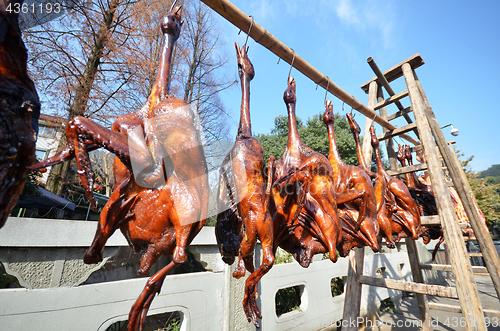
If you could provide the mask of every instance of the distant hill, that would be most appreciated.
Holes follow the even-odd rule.
[[[493,165],[489,168],[485,170],[480,173],[479,178],[491,177],[495,177],[500,176],[500,164],[495,164],[497,165]]]

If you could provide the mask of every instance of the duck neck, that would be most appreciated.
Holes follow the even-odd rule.
[[[374,151],[377,165],[378,173],[381,174],[386,172],[385,169],[384,165],[383,165],[378,146],[377,148],[373,147]]]
[[[288,130],[289,128],[288,140],[287,145],[289,149],[293,147],[297,147],[300,145],[301,141],[298,133],[296,117],[295,112],[295,103],[289,103],[287,104],[288,116]]]
[[[169,34],[164,34],[163,37],[162,47],[161,51],[159,67],[157,75],[150,98],[152,99],[152,105],[153,107],[160,101],[166,98],[169,92],[170,86],[170,74],[172,59],[173,51],[175,46],[176,38]]]
[[[413,179],[409,173],[405,173],[405,175],[406,183],[407,187],[411,187],[414,188],[412,184],[413,184]],[[403,157],[400,161],[402,167],[406,167],[406,160],[404,156]]]
[[[411,172],[413,173],[408,173],[409,177],[411,177],[411,180],[416,189],[419,182],[418,178],[415,172]],[[412,157],[408,157],[410,158],[407,158],[408,165],[411,166],[413,165],[413,161]]]
[[[359,134],[355,131],[354,130],[353,135],[355,140],[357,153],[359,164],[360,167],[364,170],[368,172],[369,170],[366,161],[364,157],[362,148],[360,143]]]
[[[344,164],[340,156],[336,142],[335,135],[334,123],[330,121],[327,125],[327,128],[329,140],[329,160],[331,164],[334,169],[334,171]]]
[[[250,100],[250,78],[246,75],[244,73],[241,79],[242,98],[240,112],[240,121],[238,129],[238,136],[242,136],[251,137],[252,135],[251,127],[250,110],[249,104]]]

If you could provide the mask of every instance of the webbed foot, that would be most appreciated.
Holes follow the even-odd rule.
[[[245,289],[245,295],[243,300],[243,304],[244,310],[248,320],[248,322],[252,322],[257,328],[261,328],[258,322],[258,319],[262,319],[262,316],[256,302],[257,288],[257,284],[248,284],[248,279]]]
[[[235,270],[232,275],[234,278],[238,279],[246,275],[246,270],[243,263],[239,263],[237,268]]]

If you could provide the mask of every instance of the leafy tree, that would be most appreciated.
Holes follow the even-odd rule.
[[[475,198],[481,211],[484,213],[488,226],[492,226],[496,223],[500,222],[500,183],[493,183],[489,181],[489,178],[480,178],[479,175],[471,171],[466,173]]]
[[[132,2],[128,0],[111,0],[109,1],[93,1],[81,3],[72,0],[68,15],[61,18],[33,28],[25,32],[26,44],[30,51],[29,70],[37,86],[44,108],[48,108],[60,113],[63,109],[67,111],[68,122],[76,116],[85,116],[106,122],[106,116],[110,112],[98,112],[109,106],[108,102],[121,88],[128,80],[127,75],[116,70],[115,49],[128,38],[127,27],[123,24],[128,14],[127,8]],[[60,196],[63,192],[64,185],[58,185],[61,178],[64,182],[69,172],[69,162],[52,167],[51,174],[47,183],[47,188]],[[59,148],[63,148],[66,143],[64,136],[60,143]]]
[[[183,29],[185,36],[183,43],[185,50],[182,54],[180,66],[184,72],[181,77],[184,88],[184,100],[196,106],[200,121],[207,142],[224,140],[228,138],[229,130],[228,117],[218,93],[232,86],[238,81],[220,75],[220,69],[228,65],[229,57],[221,51],[222,42],[213,12],[208,6],[191,0],[189,4],[183,3],[187,9]]]
[[[40,95],[45,113],[49,112],[65,118],[69,121],[76,116],[87,117],[107,127],[119,116],[138,109],[148,97],[156,77],[162,38],[158,22],[168,12],[173,0],[128,0],[84,1],[70,0],[67,15],[31,28],[24,32],[30,56],[29,68]],[[227,59],[221,50],[222,43],[217,30],[216,22],[209,8],[191,0],[185,0],[183,14],[186,24],[176,46],[172,70],[171,93],[179,97],[185,96],[185,100],[196,105],[201,125],[206,133],[206,141],[223,140],[229,129],[223,105],[218,96],[218,92],[231,86],[234,80],[219,76],[217,70],[226,64]],[[70,181],[70,163],[66,162],[52,167],[47,185],[48,189],[59,195],[63,194],[65,185]],[[63,148],[67,143],[63,137],[58,148]]]
[[[317,114],[308,120],[305,126],[301,119],[297,117],[297,126],[300,137],[305,144],[314,150],[328,157],[329,151],[329,144],[327,130],[323,120],[323,114]],[[281,157],[286,147],[288,136],[288,116],[277,116],[274,121],[275,125],[270,134],[260,134],[256,135],[256,139],[261,143],[264,149],[265,158],[266,162],[271,154],[277,159]],[[344,162],[353,165],[358,165],[355,142],[346,119],[337,113],[335,116],[335,135],[340,155]]]
[[[288,116],[277,116],[274,121],[275,127],[272,129],[270,134],[260,134],[256,135],[256,139],[260,142],[263,147],[264,151],[264,159],[266,163],[270,155],[272,155],[277,159],[281,157],[285,149],[287,141],[288,133]],[[297,126],[300,130],[303,126],[301,119],[297,117]]]
[[[480,209],[485,216],[486,222],[489,227],[496,226],[500,226],[500,184],[499,177],[491,177],[481,178],[480,173],[476,173],[470,168],[469,163],[473,160],[474,156],[472,156],[461,162],[477,203]],[[464,156],[464,153],[457,149],[456,153],[459,158]],[[494,165],[487,170],[491,169],[495,167]]]
[[[489,184],[499,184],[500,182],[500,176],[496,176],[498,177],[486,177],[488,181]],[[480,175],[479,177],[481,178]],[[499,192],[500,194],[500,191]]]
[[[42,174],[40,171],[31,171],[29,174],[27,179],[23,190],[20,197],[20,200],[24,200],[23,199],[33,195],[38,195],[38,190],[37,188],[39,184]]]

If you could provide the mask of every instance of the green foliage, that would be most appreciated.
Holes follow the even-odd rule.
[[[314,150],[328,157],[329,151],[329,141],[326,127],[323,122],[323,114],[315,114],[312,118],[308,119],[306,125],[303,125],[301,120],[297,117],[297,125],[299,134],[302,141],[308,146]],[[286,146],[288,137],[288,116],[279,116],[274,121],[275,125],[270,134],[262,134],[256,135],[256,139],[261,143],[264,149],[265,158],[266,162],[271,154],[277,159],[282,156]],[[354,165],[358,165],[355,142],[346,119],[338,114],[335,114],[335,135],[340,155],[344,162]]]
[[[461,162],[479,208],[484,214],[488,228],[500,223],[500,177],[483,177],[482,175],[485,171],[479,174],[474,172],[468,167],[469,163],[473,160],[474,156],[472,156]],[[500,165],[499,165],[494,165],[487,170],[494,169],[490,172],[493,173],[498,166],[500,170]],[[458,150],[456,152],[459,158],[465,155]]]
[[[387,299],[380,301],[380,310],[381,312],[385,312],[397,314],[403,314],[401,310],[396,309],[395,305],[391,297],[387,298]]]
[[[479,178],[494,177],[500,177],[500,164],[496,164],[491,166],[487,169],[481,172],[480,171]]]
[[[285,137],[287,137],[289,132],[288,127],[288,116],[283,115],[277,116],[274,121],[276,127],[271,130],[271,134],[280,136]],[[296,120],[297,124],[297,128],[300,130],[303,126],[302,120],[301,119],[297,117]]]
[[[469,168],[469,163],[474,159],[474,155],[473,155],[469,157],[464,161],[460,160],[460,162],[464,171],[471,171]],[[459,159],[462,157],[466,156],[465,155],[461,150],[456,150],[456,154]]]
[[[290,263],[294,261],[292,254],[291,254],[279,247],[278,247],[276,251],[275,256],[274,264],[279,264]]]
[[[467,176],[475,198],[479,207],[485,216],[487,225],[492,226],[496,222],[500,222],[500,182],[494,180],[490,180],[490,178],[482,178],[477,174],[476,174],[471,171],[467,171]]]
[[[162,330],[158,329],[161,331],[179,331],[180,329],[180,320],[176,319],[172,321]]]
[[[301,300],[301,290],[299,286],[290,287],[278,290],[275,297],[275,310],[278,317],[283,314],[300,308]]]
[[[487,183],[490,184],[496,184],[500,183],[500,176],[496,176],[498,177],[487,177]],[[480,176],[479,176],[480,178],[482,177]]]
[[[281,136],[270,134],[259,134],[254,137],[262,144],[264,151],[264,159],[267,164],[270,155],[273,155],[277,160],[282,156],[286,146],[287,140],[286,136],[285,138]]]
[[[331,283],[331,291],[332,297],[334,297],[340,295],[344,293],[344,281],[343,277],[335,277],[337,278],[332,278]]]
[[[38,195],[37,185],[40,181],[42,174],[40,171],[30,171],[23,190],[20,197],[21,200],[30,196],[37,195]]]
[[[211,216],[213,217],[208,218],[205,224],[205,226],[214,227],[215,227],[217,221],[217,217],[215,216]]]
[[[21,286],[18,281],[17,278],[11,275],[7,274],[4,266],[1,262],[0,265],[0,289],[7,288],[20,288]]]
[[[181,314],[177,311],[175,312],[169,312],[155,315],[151,315],[147,317],[145,322],[144,331],[179,331],[181,326]],[[118,321],[109,326],[106,331],[124,331],[128,330],[128,321]]]

